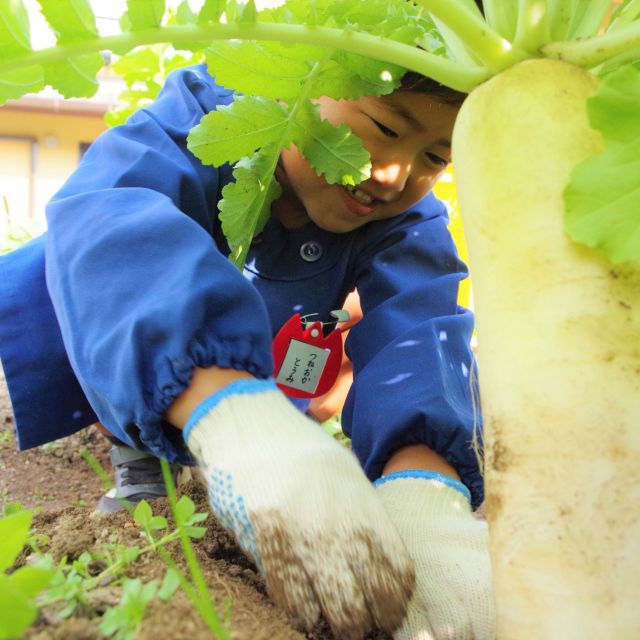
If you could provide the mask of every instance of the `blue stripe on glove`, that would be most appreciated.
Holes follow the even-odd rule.
[[[192,430],[204,416],[226,398],[233,395],[250,394],[255,394],[278,389],[273,379],[259,379],[245,378],[235,381],[224,387],[207,398],[196,407],[190,415],[183,430],[183,439],[187,442]]]
[[[374,481],[374,486],[378,486],[397,479],[404,478],[422,478],[428,480],[433,480],[444,484],[460,492],[471,502],[471,494],[467,487],[461,482],[449,476],[437,472],[426,470],[410,469],[389,474],[381,477]]]

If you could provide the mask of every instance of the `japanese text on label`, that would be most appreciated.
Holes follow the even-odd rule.
[[[281,367],[276,378],[277,383],[310,393],[314,393],[317,388],[330,351],[298,340],[292,339]]]

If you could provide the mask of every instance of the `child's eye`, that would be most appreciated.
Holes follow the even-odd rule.
[[[446,167],[449,163],[449,161],[441,157],[436,154],[430,153],[426,153],[426,155],[431,162],[439,166]]]
[[[392,138],[397,138],[398,134],[378,121],[372,118],[372,120],[381,132],[386,136]]]

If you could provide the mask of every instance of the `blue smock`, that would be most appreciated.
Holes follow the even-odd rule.
[[[232,92],[217,85],[202,65],[172,72],[155,103],[135,113],[125,124],[105,132],[92,145],[77,169],[47,206],[48,233],[0,259],[0,353],[12,400],[21,450],[76,432],[99,419],[113,434],[132,445],[173,461],[192,462],[180,433],[162,418],[169,405],[189,384],[194,367],[218,366],[248,371],[262,379],[273,374],[271,338],[293,313],[316,314],[325,320],[357,286],[364,318],[350,330],[345,349],[354,367],[354,380],[342,416],[342,424],[369,479],[375,480],[394,451],[405,445],[424,443],[442,455],[457,469],[478,505],[482,498],[482,480],[474,447],[474,361],[469,344],[473,326],[472,314],[457,304],[458,283],[468,275],[451,239],[445,205],[430,194],[404,214],[342,234],[326,232],[312,223],[290,231],[272,217],[251,248],[243,274],[229,262],[216,206],[224,186],[232,179],[230,166],[206,167],[186,148],[186,135],[204,114],[234,100]]]

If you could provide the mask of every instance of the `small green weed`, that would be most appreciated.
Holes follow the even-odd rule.
[[[144,619],[149,604],[156,596],[165,602],[173,595],[179,586],[179,579],[173,570],[169,569],[166,573],[161,586],[159,588],[157,579],[144,584],[138,579],[123,579],[123,592],[120,604],[107,610],[99,627],[101,632],[108,636],[113,636],[115,640],[133,640],[136,636],[138,630]]]
[[[22,636],[25,630],[35,621],[38,611],[35,599],[49,583],[52,577],[51,571],[41,564],[21,567],[12,572],[9,571],[29,539],[33,514],[28,510],[9,509],[0,520],[0,570],[0,640]]]
[[[87,594],[98,586],[110,583],[125,583],[126,579],[120,577],[124,569],[143,555],[153,552],[164,554],[172,561],[163,547],[169,543],[180,538],[182,532],[178,529],[168,531],[160,537],[155,537],[158,532],[168,530],[168,521],[162,516],[154,516],[150,506],[146,501],[141,501],[133,512],[134,521],[143,529],[143,536],[150,543],[143,547],[119,545],[109,545],[99,552],[90,553],[86,551],[70,563],[66,557],[61,560],[57,567],[53,568],[51,558],[45,558],[48,567],[53,573],[53,578],[44,598],[39,603],[42,607],[64,601],[65,605],[58,613],[59,618],[69,617],[79,607],[88,612],[93,613]],[[207,514],[195,513],[195,507],[190,499],[185,496],[180,501],[182,510],[190,515],[183,521],[188,535],[195,537],[202,537],[207,530],[193,525],[207,518]],[[172,584],[176,582],[176,570],[174,564],[168,573]],[[129,595],[123,594],[129,604],[125,607],[126,611],[132,606],[129,601],[133,598],[133,590]],[[165,584],[158,593],[165,594],[168,588]],[[150,588],[143,593],[156,593],[155,589]]]
[[[143,530],[144,536],[149,542],[149,546],[139,551],[143,554],[150,550],[156,551],[168,565],[168,572],[184,591],[216,639],[223,640],[230,640],[231,600],[227,599],[224,604],[224,615],[222,620],[218,614],[198,561],[191,540],[201,538],[206,534],[206,528],[197,525],[206,519],[208,514],[198,513],[192,500],[187,496],[177,498],[175,485],[169,465],[165,460],[161,460],[163,476],[167,490],[168,498],[176,528],[158,538],[159,532],[168,530],[168,522],[164,516],[154,516],[150,505],[143,499],[134,509],[123,500],[123,505],[132,515],[135,521]],[[166,544],[179,538],[191,577],[183,573],[165,548]],[[97,459],[85,450],[81,454],[99,477],[108,490],[113,484]],[[140,595],[137,602],[145,598]]]
[[[163,460],[163,470],[175,526],[172,530],[165,516],[154,515],[149,504],[143,500],[134,508],[127,506],[146,543],[142,547],[111,544],[93,552],[85,551],[71,562],[66,556],[56,565],[51,556],[42,551],[50,542],[49,537],[31,531],[33,513],[17,502],[5,508],[0,525],[0,640],[20,638],[37,617],[39,607],[60,605],[57,615],[61,618],[68,618],[78,609],[90,616],[98,615],[91,603],[90,592],[98,586],[115,583],[123,588],[119,604],[104,611],[99,629],[102,633],[117,640],[131,640],[135,638],[150,603],[155,597],[166,602],[181,586],[216,639],[230,640],[231,599],[225,600],[222,620],[218,614],[190,540],[204,537],[207,528],[199,526],[207,517],[207,513],[198,513],[192,500],[185,495],[178,499],[169,467]],[[124,569],[148,553],[159,553],[168,567],[161,584],[157,579],[147,583],[123,576]],[[166,545],[179,539],[188,565],[189,577],[183,573],[166,549]],[[11,571],[16,559],[25,546],[30,547],[37,559],[34,563]],[[107,475],[94,457],[83,451],[93,468],[99,467],[101,477]]]

